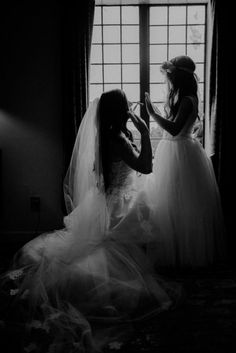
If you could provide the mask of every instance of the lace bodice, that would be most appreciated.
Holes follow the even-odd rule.
[[[110,160],[111,166],[110,164],[109,181],[109,186],[107,191],[107,195],[119,196],[123,197],[125,193],[126,194],[130,192],[136,172],[123,161],[119,145],[115,144],[113,139],[111,137],[109,146]],[[126,139],[130,142],[134,149],[138,150],[136,146],[130,139]]]
[[[136,173],[122,160],[114,162],[113,161],[110,174],[109,179],[110,177],[110,185],[107,192],[108,195],[112,194],[115,195],[116,193],[117,197],[119,194],[128,192],[129,189],[133,182],[134,173]]]
[[[118,224],[121,220],[127,213],[134,199],[137,192],[135,185],[135,180],[136,172],[129,167],[123,160],[121,160],[112,163],[110,175],[110,184],[108,189],[106,193],[108,210],[110,217],[110,225],[109,225],[111,229]]]

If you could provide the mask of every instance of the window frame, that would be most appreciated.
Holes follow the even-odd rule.
[[[201,117],[203,126],[202,141],[203,147],[205,144],[205,113],[206,91],[206,74],[207,42],[207,0],[202,0],[200,1],[172,1],[155,1],[143,2],[135,1],[131,3],[129,1],[119,2],[114,1],[113,3],[106,4],[106,1],[96,1],[96,6],[103,8],[106,7],[120,7],[120,17],[122,12],[122,6],[131,6],[129,7],[138,6],[139,8],[139,77],[140,95],[139,100],[144,102],[145,98],[145,92],[150,92],[151,85],[150,74],[150,67],[152,63],[150,61],[150,48],[152,44],[150,44],[150,23],[149,9],[152,7],[165,7],[169,8],[174,6],[178,7],[182,6],[186,6],[186,20],[184,24],[185,28],[185,51],[187,52],[188,41],[187,38],[187,28],[189,25],[187,20],[188,12],[188,8],[191,6],[205,6],[205,17],[204,24],[193,24],[196,25],[204,25],[204,42],[202,43],[204,46],[204,55],[202,63],[204,65],[203,78],[203,95],[202,99],[203,105],[203,117]],[[140,114],[149,127],[150,125],[150,119],[143,104],[140,108]],[[101,65],[103,66],[102,73],[102,86],[104,92],[104,84],[106,84],[104,77],[104,58]],[[167,47],[167,58],[168,60],[170,42],[168,36],[165,44]],[[121,88],[122,86],[122,51],[121,54],[121,59],[120,63],[121,67]],[[167,33],[169,33],[169,19],[168,17],[167,28]],[[160,138],[151,137],[151,140],[159,140]],[[122,31],[122,22],[120,19],[120,31]],[[120,36],[120,45],[123,44]],[[101,22],[101,29],[104,24]]]

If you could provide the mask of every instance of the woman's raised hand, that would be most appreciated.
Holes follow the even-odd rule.
[[[138,116],[131,110],[130,111],[129,109],[128,114],[133,123],[140,133],[141,134],[145,133],[146,132],[150,133],[149,132],[148,128],[144,120]]]
[[[155,107],[151,101],[149,93],[145,92],[145,101],[146,109],[148,113],[150,116],[157,115],[161,116],[161,113],[157,107]]]

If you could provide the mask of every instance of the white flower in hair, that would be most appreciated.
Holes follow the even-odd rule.
[[[185,55],[181,55],[174,58],[170,61],[166,61],[162,64],[161,69],[162,72],[166,72],[171,73],[175,70],[177,69],[178,70],[184,71],[188,73],[193,74],[195,70],[195,64],[191,58]]]
[[[174,64],[170,61],[166,61],[162,64],[161,69],[161,71],[164,72],[164,71],[170,73],[172,73],[175,69],[176,68]]]

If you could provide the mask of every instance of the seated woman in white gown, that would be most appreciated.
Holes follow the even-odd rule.
[[[136,187],[136,171],[146,174],[152,172],[152,153],[148,129],[145,123],[130,111],[126,95],[120,90],[114,90],[102,94],[101,99],[95,99],[90,105],[82,121],[77,137],[65,182],[65,200],[69,214],[64,219],[65,228],[48,234],[43,234],[26,244],[16,255],[14,261],[14,269],[6,273],[2,282],[3,288],[9,288],[9,280],[14,281],[16,302],[25,306],[29,323],[46,328],[52,337],[53,352],[73,352],[76,346],[79,352],[94,351],[108,342],[110,338],[122,331],[121,326],[111,331],[99,332],[99,323],[124,324],[156,314],[170,307],[178,294],[178,288],[156,277],[142,248],[142,244],[146,241],[142,236],[145,232],[145,208],[140,200],[136,206],[138,191]],[[126,126],[129,116],[141,134],[141,152],[138,151]],[[131,209],[140,211],[133,216],[125,222],[126,217]],[[135,233],[132,228],[135,224]]]
[[[157,108],[151,102],[148,94],[146,92],[146,107],[150,115],[164,131],[162,139],[156,148],[153,166],[153,175],[148,176],[147,191],[152,209],[150,216],[150,222],[153,227],[155,235],[153,240],[149,247],[149,254],[155,264],[162,266],[204,266],[216,264],[223,260],[225,252],[224,237],[224,225],[219,192],[212,164],[200,142],[193,137],[193,130],[198,114],[198,85],[195,73],[195,64],[189,56],[179,56],[171,60],[163,63],[161,69],[166,78],[168,90],[167,99],[165,107],[167,117],[163,118]]]

